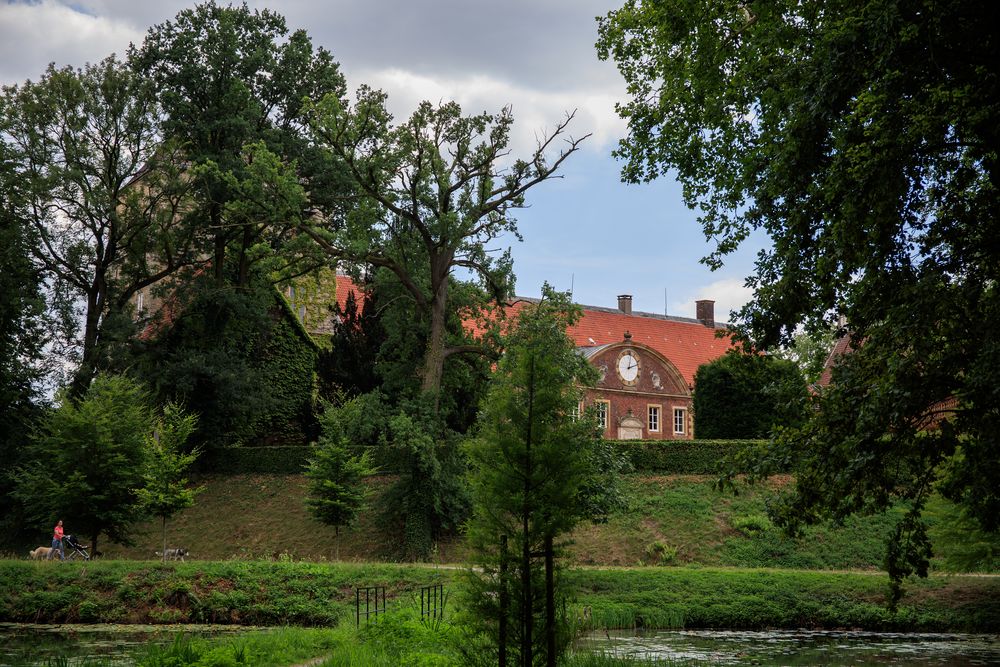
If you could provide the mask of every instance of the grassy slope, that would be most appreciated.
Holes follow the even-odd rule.
[[[852,519],[843,527],[814,527],[798,540],[787,539],[767,522],[764,512],[769,489],[757,488],[736,496],[714,490],[711,479],[702,477],[630,477],[632,508],[602,525],[582,525],[575,531],[569,551],[571,563],[620,566],[696,564],[714,566],[838,569],[878,569],[882,558],[882,539],[892,525],[892,515]],[[319,561],[335,559],[334,530],[313,520],[304,509],[305,480],[302,476],[258,476],[209,477],[199,481],[205,488],[194,506],[168,523],[168,544],[189,548],[194,559],[287,558]],[[982,536],[962,520],[952,504],[936,500],[927,512],[936,554],[933,567],[939,571],[1000,572],[1000,539]],[[368,511],[354,527],[341,531],[340,560],[364,561],[385,559],[386,530],[374,511]],[[141,526],[132,549],[106,543],[105,556],[149,560],[160,544],[158,521]],[[459,562],[464,559],[459,541],[442,542],[434,559],[439,562]],[[376,494],[388,484],[384,478],[372,481]],[[770,483],[772,488],[788,482],[778,478]]]

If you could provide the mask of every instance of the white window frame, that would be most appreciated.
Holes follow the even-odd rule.
[[[595,400],[594,404],[598,422],[603,432],[606,432],[610,423],[610,400]]]
[[[570,416],[573,421],[578,421],[583,411],[583,402],[579,401],[571,410]]]
[[[136,295],[136,311],[137,315],[141,315],[144,311],[144,295],[142,291],[138,291]]]
[[[687,408],[679,407],[673,407],[673,433],[676,435],[686,435],[687,431]]]
[[[647,431],[654,433],[659,433],[661,429],[662,415],[662,406],[658,404],[647,404]]]

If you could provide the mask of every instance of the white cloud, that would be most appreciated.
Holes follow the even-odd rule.
[[[454,100],[460,104],[466,114],[498,112],[502,106],[511,105],[514,114],[515,124],[511,142],[514,155],[524,155],[534,150],[537,140],[575,110],[576,114],[567,131],[567,136],[579,137],[589,133],[593,135],[582,144],[585,151],[606,152],[608,145],[624,132],[624,122],[614,113],[614,103],[619,97],[616,90],[543,90],[525,87],[483,74],[473,74],[458,77],[426,76],[399,68],[372,71],[363,71],[352,74],[351,80],[365,82],[388,93],[390,110],[398,123],[405,120],[420,101],[427,100],[434,102]]]
[[[672,313],[694,318],[696,310],[695,301],[706,299],[715,300],[715,318],[717,322],[726,322],[730,320],[730,312],[738,310],[753,298],[753,290],[746,286],[742,279],[728,278],[713,282],[703,287],[699,288],[694,296],[679,304],[671,304]]]
[[[79,12],[51,0],[44,0],[36,4],[8,3],[0,4],[0,82],[7,84],[18,83],[28,78],[38,80],[48,63],[53,62],[58,66],[70,65],[81,68],[86,62],[98,62],[114,52],[122,54],[130,42],[141,40],[145,31],[111,17],[99,17]]]

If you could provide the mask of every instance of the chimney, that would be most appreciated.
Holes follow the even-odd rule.
[[[618,309],[627,315],[632,315],[632,295],[626,294],[618,295]]]
[[[715,327],[714,312],[714,300],[698,300],[696,303],[696,319],[706,326],[713,328]]]

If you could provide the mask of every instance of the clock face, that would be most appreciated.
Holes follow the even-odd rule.
[[[625,350],[619,357],[617,367],[618,374],[623,383],[630,385],[635,384],[639,375],[640,369],[640,365],[638,359],[631,350]]]

